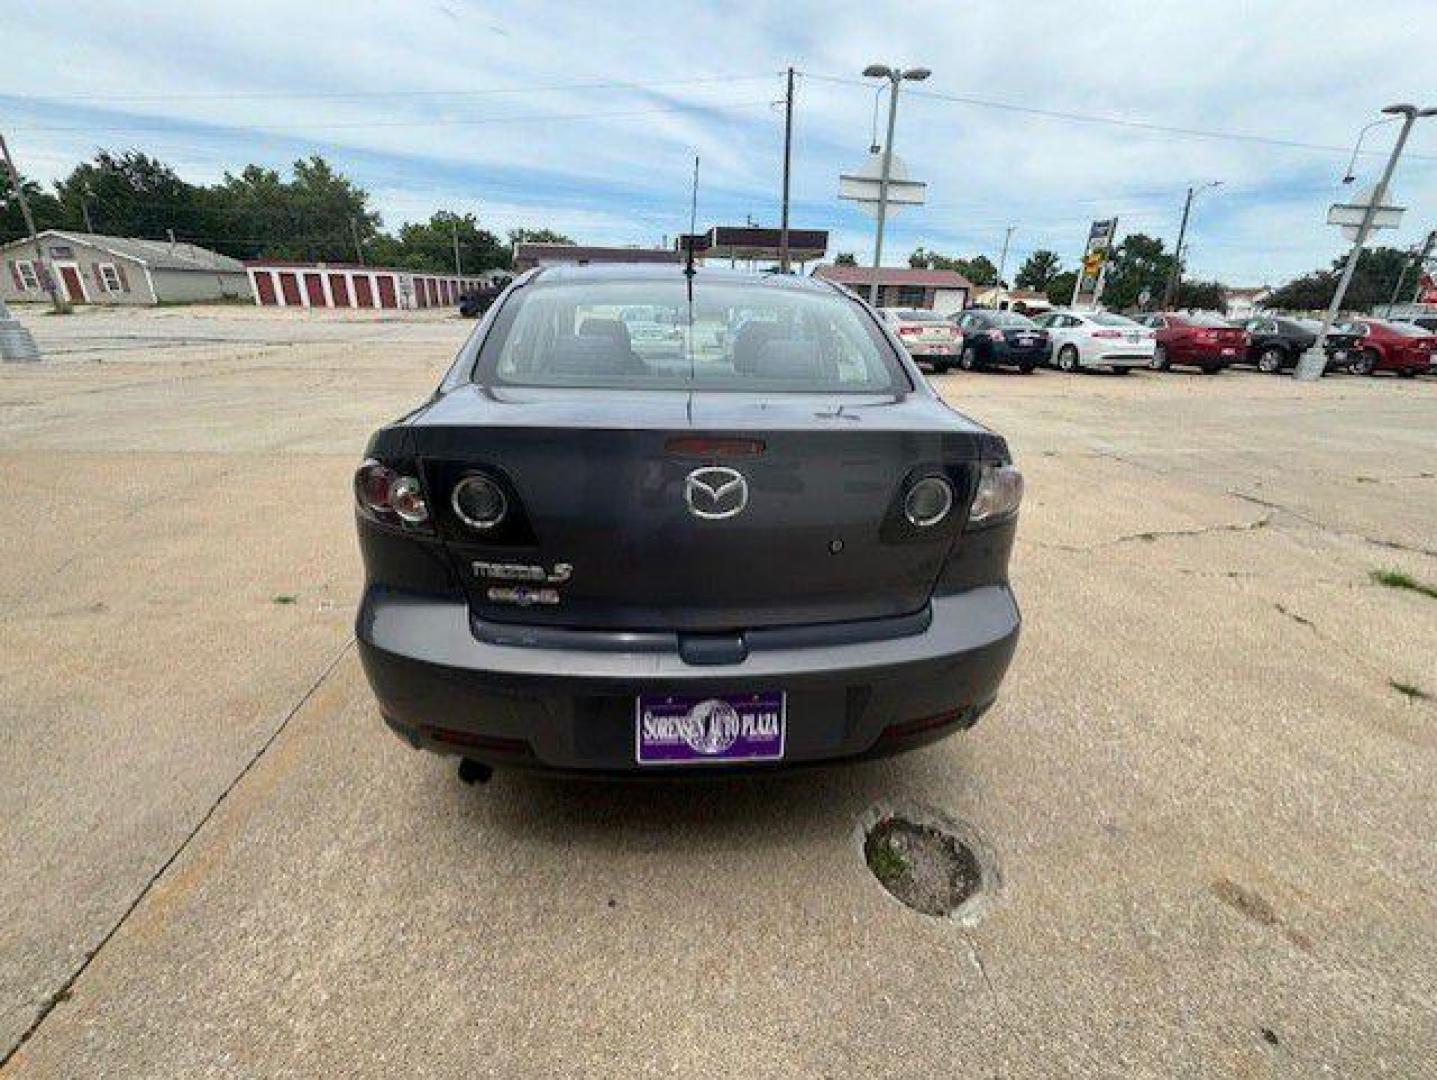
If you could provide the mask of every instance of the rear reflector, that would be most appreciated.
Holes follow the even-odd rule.
[[[424,726],[420,731],[433,741],[455,746],[485,750],[493,753],[517,755],[529,753],[529,745],[525,740],[482,735],[458,730],[438,727]]]
[[[692,437],[671,438],[665,443],[666,452],[675,456],[702,458],[749,457],[763,454],[766,444],[761,440],[736,438]]]
[[[962,722],[966,716],[965,710],[958,709],[923,718],[896,723],[885,728],[880,737],[880,741],[884,741],[909,738],[928,732],[951,726]]]

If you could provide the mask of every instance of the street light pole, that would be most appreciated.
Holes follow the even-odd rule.
[[[60,314],[67,310],[67,306],[60,296],[57,288],[55,276],[45,257],[18,171],[15,166],[8,147],[2,134],[0,134],[0,155],[3,159],[30,239],[35,249],[38,269],[55,311]]]
[[[890,95],[886,138],[882,157],[875,243],[872,267],[873,273],[869,289],[869,303],[877,307],[879,288],[878,282],[886,220],[899,89],[902,80],[922,81],[932,73],[926,68],[918,68],[906,70],[879,65],[871,65],[862,72],[867,77],[888,78]]]
[[[787,74],[785,104],[784,148],[783,155],[781,220],[780,231],[780,271],[786,275],[790,270],[790,249],[789,228],[791,149],[794,97],[794,68],[788,67]]]
[[[1349,257],[1326,313],[1319,333],[1313,345],[1304,353],[1294,371],[1295,378],[1305,381],[1318,380],[1326,368],[1326,343],[1331,327],[1339,312],[1372,226],[1377,211],[1384,203],[1388,187],[1416,119],[1437,115],[1437,108],[1420,109],[1410,104],[1389,105],[1381,111],[1390,115],[1402,116],[1404,121],[1385,168],[1366,207]]]

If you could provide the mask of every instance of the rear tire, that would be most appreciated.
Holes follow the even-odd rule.
[[[1223,365],[1206,365],[1201,369],[1204,374],[1210,376],[1220,373],[1223,369]]]
[[[1413,379],[1418,373],[1416,369],[1408,368],[1399,369],[1398,373],[1399,377],[1406,379]]]
[[[1354,375],[1370,376],[1374,374],[1379,358],[1378,354],[1371,350],[1365,350],[1351,361],[1349,369]]]
[[[1036,365],[1032,363],[1023,363],[1018,365],[1018,372],[1023,375],[1030,375],[1035,369]]]
[[[1286,363],[1286,354],[1282,349],[1275,347],[1268,347],[1263,350],[1258,359],[1257,364],[1258,370],[1267,374],[1280,374]]]
[[[1166,371],[1169,367],[1169,363],[1167,351],[1165,345],[1157,345],[1155,349],[1153,356],[1148,365],[1151,370],[1158,371]]]
[[[1113,375],[1120,376],[1127,376],[1129,373],[1129,368],[1122,366],[1115,366],[1110,369]]]
[[[1075,372],[1079,365],[1079,356],[1076,347],[1072,345],[1065,345],[1059,351],[1057,358],[1057,365],[1060,370],[1069,373]]]

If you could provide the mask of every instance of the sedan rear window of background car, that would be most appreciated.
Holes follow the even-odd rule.
[[[586,388],[750,390],[772,392],[889,392],[912,389],[890,347],[857,303],[836,293],[765,283],[696,280],[690,302],[686,280],[676,274],[674,280],[650,279],[537,282],[511,293],[482,347],[474,378],[509,385]]]

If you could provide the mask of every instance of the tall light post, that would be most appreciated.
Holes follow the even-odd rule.
[[[1386,115],[1403,118],[1403,123],[1383,173],[1366,205],[1348,260],[1323,320],[1320,331],[1312,347],[1304,353],[1294,371],[1295,378],[1306,381],[1319,379],[1326,368],[1326,343],[1331,327],[1339,312],[1377,213],[1383,207],[1391,179],[1416,119],[1437,115],[1437,107],[1420,108],[1410,104],[1402,103],[1387,106],[1381,111]]]
[[[901,82],[905,80],[918,81],[926,80],[931,74],[931,70],[924,68],[904,69],[875,64],[864,69],[863,76],[871,78],[886,78],[889,82],[889,107],[886,140],[883,149],[875,242],[872,267],[874,271],[869,290],[869,302],[876,307],[878,302],[878,284],[888,200],[898,95]]]
[[[1382,126],[1393,122],[1398,118],[1391,116],[1371,122],[1361,128],[1350,159],[1341,182],[1346,185],[1354,182],[1356,178],[1355,170],[1357,157],[1360,153],[1366,134],[1375,127]]]
[[[1186,231],[1193,201],[1196,195],[1202,192],[1222,185],[1223,181],[1219,180],[1195,187],[1190,186],[1187,190],[1173,262],[1163,299],[1162,308],[1170,311],[1176,302],[1180,282],[1182,254]]]
[[[996,285],[1000,299],[1005,294],[1006,290],[1003,277],[1011,238],[1018,226],[1011,225],[1006,228],[996,275]]]

